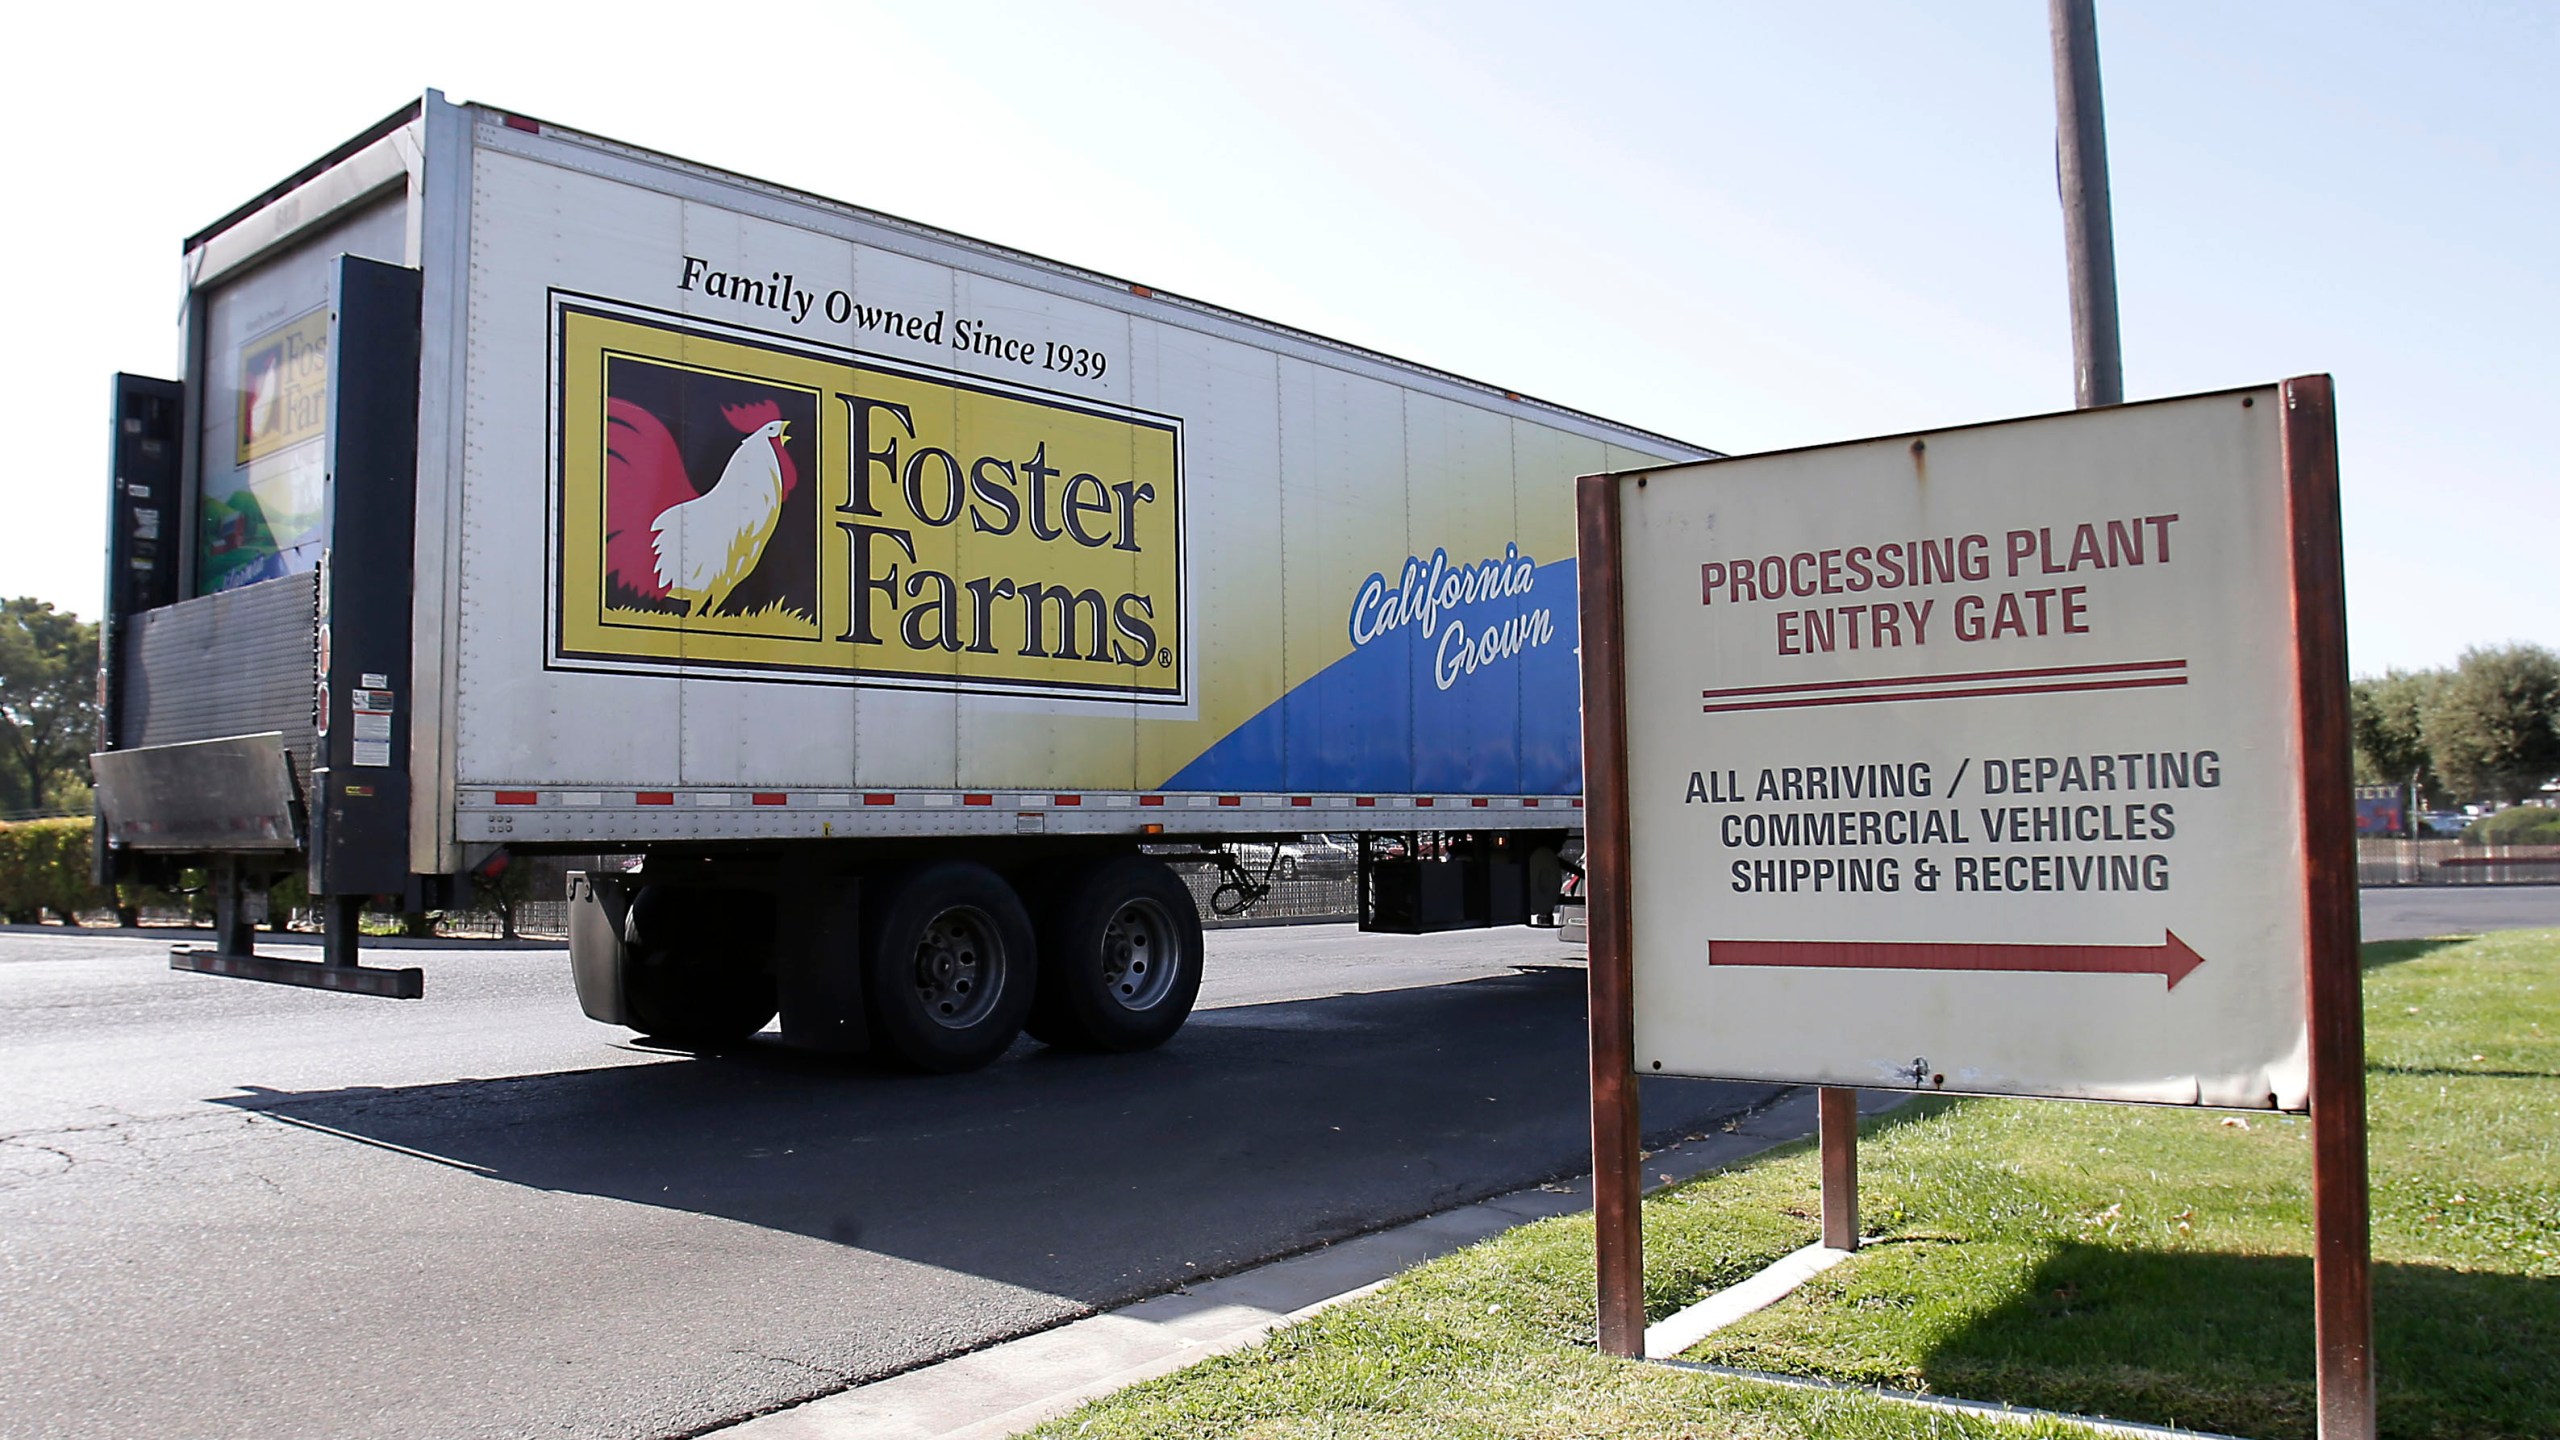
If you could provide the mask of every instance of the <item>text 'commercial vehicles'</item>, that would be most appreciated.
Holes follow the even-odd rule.
[[[587,1013],[688,1043],[719,1043],[780,1019],[787,1040],[957,1069],[989,1060],[1024,1026],[1057,1043],[1119,1049],[1158,1043],[1183,1022],[1200,977],[1199,915],[1163,855],[1319,832],[1362,836],[1362,923],[1390,930],[1517,922],[1551,900],[1580,801],[1571,476],[1705,454],[1697,448],[1133,284],[431,93],[187,242],[182,381],[118,377],[104,747],[94,761],[111,876],[209,866],[223,923],[189,968],[414,994],[415,973],[356,966],[354,919],[368,895],[442,905],[493,852],[644,855],[639,871],[572,878],[572,958]],[[252,957],[246,936],[267,884],[304,874],[330,932],[321,966]]]

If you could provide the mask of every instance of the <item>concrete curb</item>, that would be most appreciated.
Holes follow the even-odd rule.
[[[1398,1273],[1521,1225],[1589,1208],[1588,1176],[1504,1194],[962,1355],[741,1422],[716,1433],[753,1440],[991,1440],[1012,1436],[1120,1389],[1250,1345],[1275,1331],[1375,1290]],[[1648,1189],[1676,1183],[1812,1133],[1816,1125],[1815,1092],[1802,1088],[1715,1134],[1653,1151],[1644,1162]],[[1888,1108],[1908,1097],[1883,1091],[1868,1110]]]

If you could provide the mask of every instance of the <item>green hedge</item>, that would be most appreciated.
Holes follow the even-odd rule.
[[[2467,845],[2527,845],[2560,844],[2560,808],[2540,806],[2515,806],[2473,823],[2464,830],[2460,840]]]
[[[76,911],[106,907],[111,899],[92,882],[93,823],[85,818],[63,818],[0,824],[0,915],[13,923],[38,923],[46,911],[68,924]]]

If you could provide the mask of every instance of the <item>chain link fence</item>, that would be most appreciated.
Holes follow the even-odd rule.
[[[1252,887],[1268,886],[1268,893],[1247,904],[1248,890],[1236,883],[1236,876],[1213,862],[1181,861],[1171,866],[1193,893],[1205,928],[1296,923],[1350,922],[1358,918],[1357,852],[1347,844],[1312,842],[1303,844],[1234,846],[1241,874]]]

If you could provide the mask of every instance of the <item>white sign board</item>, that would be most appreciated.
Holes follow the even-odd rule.
[[[2295,1110],[2308,1100],[2303,768],[2281,387],[2272,387],[1652,470],[1617,478],[1636,1072]]]

